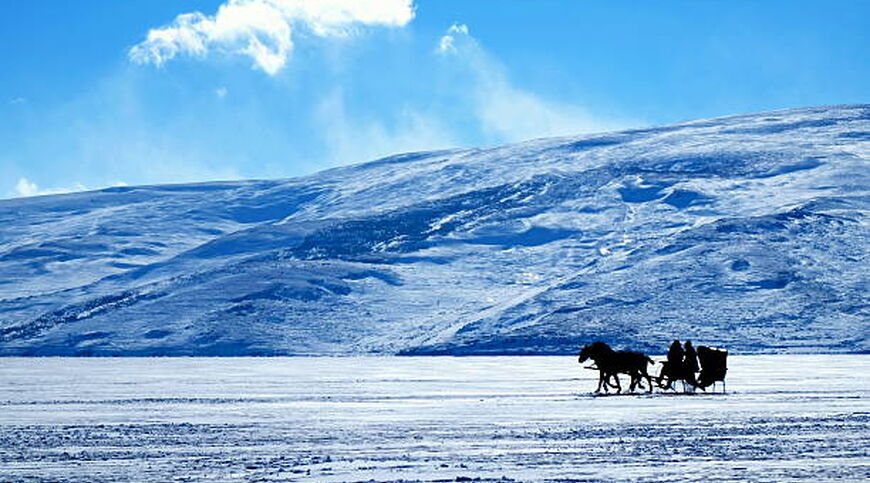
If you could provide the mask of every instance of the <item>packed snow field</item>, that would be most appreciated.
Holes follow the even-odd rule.
[[[602,338],[615,345],[661,351],[676,333],[746,352],[867,352],[869,223],[870,191],[870,105],[807,108],[736,116],[618,132],[537,140],[506,146],[405,154],[294,179],[112,188],[98,191],[0,201],[0,355],[289,355],[312,354],[566,354],[578,344]]]
[[[530,481],[583,481],[705,479],[709,481],[860,480],[870,477],[870,380],[870,355],[771,355],[731,357],[727,394],[593,396],[597,374],[581,368],[572,357],[246,358],[0,359],[0,481]]]

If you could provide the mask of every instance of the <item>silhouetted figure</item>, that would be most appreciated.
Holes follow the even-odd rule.
[[[684,364],[683,366],[684,370],[683,379],[692,386],[698,386],[696,375],[699,369],[698,356],[690,340],[685,342],[684,349]]]
[[[617,374],[628,374],[631,379],[629,390],[633,392],[636,386],[643,388],[642,379],[646,378],[650,393],[652,389],[651,377],[647,372],[647,365],[654,362],[642,353],[630,351],[614,351],[606,343],[598,341],[583,347],[579,353],[578,362],[582,363],[590,359],[594,361],[596,367],[599,371],[599,381],[596,392],[601,392],[602,386],[606,390],[609,378],[613,377],[616,383],[617,393],[621,393],[621,385]]]
[[[679,340],[674,340],[671,345],[668,352],[667,357],[668,362],[669,362],[676,366],[682,364],[683,359],[684,355],[684,351],[681,344]]]
[[[669,349],[667,355],[667,361],[662,363],[663,365],[658,380],[659,386],[664,389],[671,389],[672,385],[675,380],[681,379],[681,369],[683,366],[684,351],[682,345],[679,340],[674,340]],[[662,383],[667,380],[666,384]]]
[[[713,349],[705,346],[699,346],[697,350],[697,355],[700,362],[701,370],[698,380],[698,386],[704,390],[711,385],[718,381],[722,381],[723,385],[723,392],[725,392],[725,378],[727,371],[727,360],[728,350]]]

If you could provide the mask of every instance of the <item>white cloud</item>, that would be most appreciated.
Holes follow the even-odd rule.
[[[134,62],[159,66],[181,54],[197,57],[204,57],[213,51],[228,54],[244,55],[253,59],[253,68],[258,68],[270,75],[276,74],[288,61],[293,49],[293,30],[302,27],[319,37],[340,37],[349,35],[359,26],[373,26],[402,27],[414,18],[413,0],[226,0],[212,16],[197,12],[181,14],[168,26],[150,30],[145,41],[130,49],[129,56]]]
[[[460,34],[469,35],[469,30],[467,26],[468,25],[455,23],[448,28],[448,34]]]
[[[577,134],[610,130],[625,127],[626,123],[594,115],[576,102],[568,103],[549,100],[512,84],[503,64],[487,52],[470,33],[468,26],[463,24],[452,24],[440,39],[435,50],[458,67],[463,78],[462,87],[469,90],[473,112],[483,131],[496,141],[513,142],[539,137]]]
[[[440,54],[455,53],[456,49],[454,45],[454,36],[449,35],[442,36],[436,49],[436,52]]]
[[[455,40],[455,35],[469,35],[469,30],[467,26],[468,25],[455,23],[449,27],[446,34],[441,37],[437,48],[436,49],[436,53],[442,54],[457,53],[457,50],[454,44]]]
[[[40,189],[38,185],[24,177],[20,177],[12,193],[12,197],[27,197],[74,192],[81,191],[85,191],[89,189],[80,183],[76,183],[72,186],[63,188]],[[123,182],[117,185],[125,185]]]
[[[15,187],[15,194],[20,197],[35,196],[38,192],[38,186],[34,183],[23,177],[19,179],[19,180]]]
[[[214,90],[215,94],[219,99],[224,99],[227,95],[229,90],[225,87],[220,87]]]

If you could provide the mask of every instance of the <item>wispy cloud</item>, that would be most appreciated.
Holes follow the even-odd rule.
[[[341,37],[351,35],[359,26],[375,26],[398,27],[405,25],[414,18],[413,0],[229,0],[220,6],[214,16],[197,12],[181,14],[169,25],[148,31],[146,40],[130,49],[129,56],[134,62],[159,66],[180,55],[204,57],[213,51],[227,54],[248,56],[253,60],[253,66],[272,76],[282,69],[290,58],[293,48],[294,29],[303,28],[317,37]]]
[[[331,63],[306,65],[307,80],[287,90],[285,79],[262,79],[266,88],[251,85],[250,76],[224,77],[211,83],[161,84],[166,77],[155,72],[124,68],[101,80],[96,87],[38,117],[21,117],[26,130],[18,151],[0,154],[0,196],[30,196],[105,187],[120,179],[136,184],[173,183],[300,175],[339,164],[353,163],[401,152],[518,141],[542,136],[572,134],[623,127],[619,122],[589,110],[580,98],[534,91],[513,80],[506,65],[472,36],[473,26],[457,23],[428,39],[413,63],[385,62],[368,57],[337,68]],[[376,19],[400,18],[373,12],[362,24],[346,19],[364,18],[356,11],[333,20],[311,21],[303,26],[309,34],[341,25],[344,36]],[[151,62],[164,62],[176,55],[190,55],[186,47],[170,55],[162,48],[173,45],[181,49],[182,30],[167,37],[167,44],[140,44],[142,56],[153,49]],[[406,19],[393,22],[397,26],[414,16],[412,0],[378,3],[366,0],[352,5],[403,5]],[[200,36],[204,52],[229,51],[231,43]],[[267,6],[297,4],[267,0],[226,0],[221,9],[258,3]],[[329,18],[327,6],[343,3],[328,0],[305,3],[306,8],[323,10],[309,18]],[[219,12],[210,17],[200,16],[215,25],[229,21]],[[240,27],[236,30],[259,39],[263,32]],[[390,36],[390,42],[414,41],[414,36]],[[385,45],[387,52],[362,49],[388,58],[394,45]],[[282,14],[280,21],[296,28],[296,20]],[[359,75],[359,69],[375,69],[379,75]],[[191,19],[176,21],[173,25],[198,24]],[[233,45],[243,45],[243,35]]]
[[[397,153],[437,149],[454,146],[456,143],[449,130],[434,116],[406,107],[396,114],[390,122],[351,115],[346,106],[342,89],[336,89],[321,100],[315,111],[314,119],[323,134],[323,141],[327,148],[327,164],[334,165],[361,162]]]
[[[473,111],[484,133],[498,141],[518,141],[538,137],[576,134],[624,128],[628,123],[593,114],[577,103],[551,100],[516,86],[511,81],[505,67],[498,59],[489,54],[471,34],[468,26],[464,24],[452,24],[438,41],[435,52],[459,68],[465,79],[462,88],[468,89]]]
[[[53,194],[57,194],[81,191],[89,189],[80,183],[74,183],[72,186],[59,188],[42,189],[34,182],[24,177],[21,177],[16,184],[12,193],[11,194],[12,197],[28,197]],[[119,183],[115,185],[123,185],[126,183]]]
[[[15,187],[15,194],[20,197],[35,196],[39,191],[37,184],[32,182],[27,179],[22,177],[18,181]]]

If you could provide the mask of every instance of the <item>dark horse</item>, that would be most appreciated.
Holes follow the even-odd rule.
[[[628,374],[631,378],[629,391],[633,391],[638,386],[643,388],[642,379],[646,377],[650,392],[652,389],[652,382],[651,377],[647,372],[647,364],[655,363],[651,359],[642,353],[629,351],[614,351],[606,343],[598,341],[583,347],[579,354],[578,362],[582,363],[589,359],[593,360],[599,372],[599,383],[595,392],[599,392],[608,385],[608,379],[612,377],[616,382],[617,393],[621,393],[621,386],[619,382],[618,373]]]

